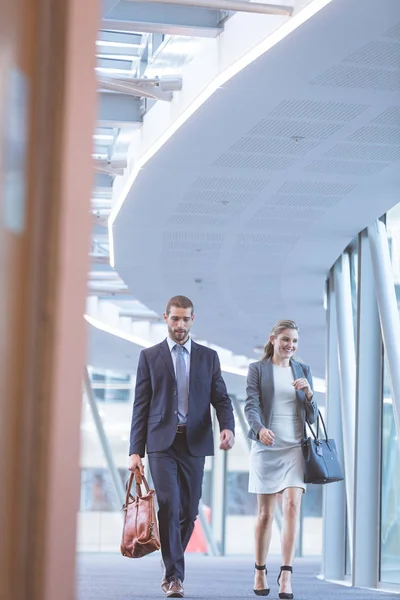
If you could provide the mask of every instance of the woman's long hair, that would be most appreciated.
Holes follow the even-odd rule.
[[[291,320],[279,320],[273,327],[270,333],[270,336],[277,337],[283,330],[288,329],[294,329],[299,333],[299,329],[295,322]],[[264,348],[264,355],[261,359],[271,359],[274,354],[274,346],[269,339]]]

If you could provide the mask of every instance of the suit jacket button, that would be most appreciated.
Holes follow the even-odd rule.
[[[178,392],[174,391],[174,395],[177,395],[177,393]]]
[[[178,411],[177,412],[175,409],[174,414],[177,415]]]

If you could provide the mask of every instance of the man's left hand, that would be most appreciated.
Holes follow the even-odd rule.
[[[220,444],[219,448],[222,450],[229,450],[233,447],[235,440],[233,432],[230,430],[226,429],[221,431],[220,436]]]

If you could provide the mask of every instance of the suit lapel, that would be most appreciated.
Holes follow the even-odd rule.
[[[167,366],[170,373],[174,380],[175,380],[175,374],[171,354],[168,344],[166,340],[164,340],[161,344],[160,342],[159,349],[161,354]]]
[[[302,378],[306,377],[303,369],[300,363],[294,360],[291,360],[291,365],[294,377],[294,379]],[[299,400],[303,401],[304,399],[304,392],[300,391],[301,390],[296,390],[296,395],[298,399]]]
[[[267,359],[262,362],[261,379],[261,389],[264,390],[265,396],[268,402],[272,402],[274,394],[274,383],[272,361]]]
[[[191,344],[190,363],[189,389],[189,393],[192,388],[195,376],[198,371],[197,367],[199,363],[199,345],[192,340]]]

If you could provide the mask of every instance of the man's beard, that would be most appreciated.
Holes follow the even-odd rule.
[[[189,334],[189,330],[181,330],[181,332],[175,332],[173,329],[169,328],[168,327],[170,337],[174,340],[179,342],[187,338]]]

